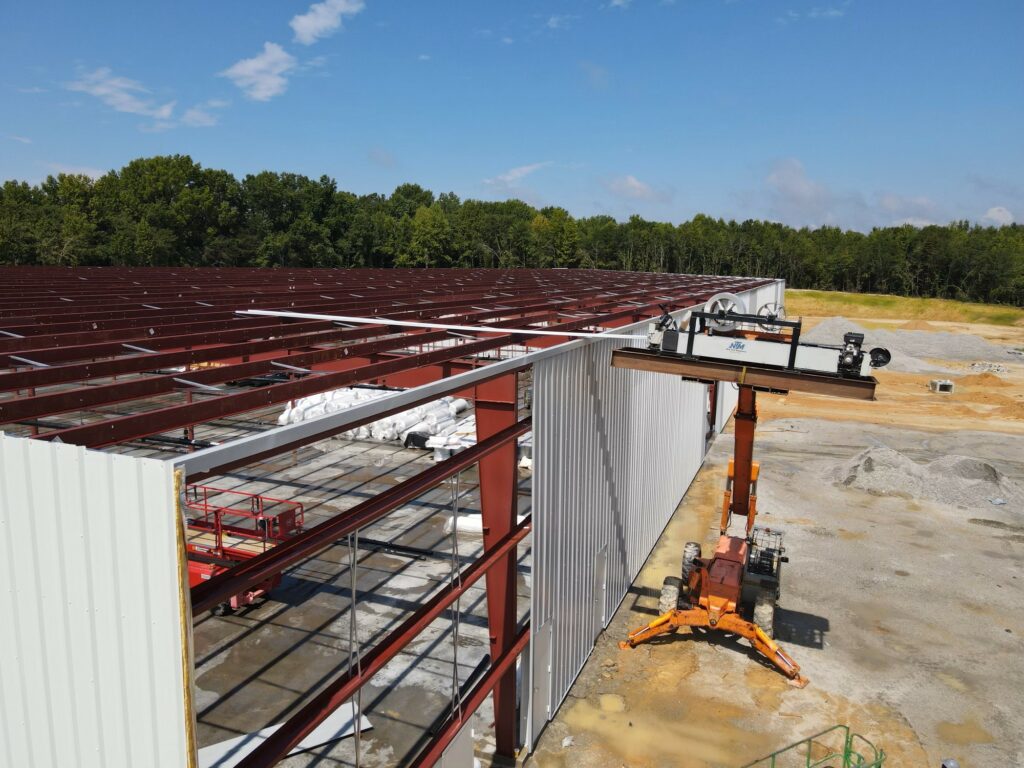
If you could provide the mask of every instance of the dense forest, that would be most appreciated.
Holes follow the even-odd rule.
[[[622,223],[607,215],[576,219],[560,207],[535,208],[519,200],[493,202],[462,200],[450,192],[437,195],[415,184],[402,184],[390,195],[358,195],[339,190],[331,178],[312,179],[291,173],[262,172],[239,180],[226,171],[203,168],[186,155],[138,159],[97,179],[61,174],[36,185],[8,180],[0,190],[0,264],[244,266],[377,266],[578,267],[713,274],[780,276],[794,287],[938,297],[1024,305],[1024,226],[982,227],[963,222],[921,228],[909,225],[874,229],[868,234],[831,227],[799,229],[768,221],[725,221],[701,215],[678,225],[633,217]]]

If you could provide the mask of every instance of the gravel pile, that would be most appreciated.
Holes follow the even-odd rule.
[[[841,485],[857,488],[876,495],[926,499],[964,508],[985,508],[1001,500],[1005,502],[1005,509],[1020,513],[1024,504],[1024,489],[987,462],[974,458],[956,455],[947,455],[926,463],[918,463],[904,454],[885,446],[876,446],[867,449],[833,471],[830,479]]]
[[[1007,348],[992,343],[974,335],[917,330],[864,329],[851,320],[838,316],[824,320],[807,333],[801,336],[801,340],[813,343],[834,345],[841,344],[844,333],[852,331],[865,334],[865,349],[877,346],[884,347],[892,353],[892,360],[887,369],[903,372],[950,372],[947,370],[927,362],[927,358],[964,361],[985,361],[988,366],[977,370],[1005,370],[997,361],[1012,361],[1016,359]]]
[[[980,362],[975,362],[969,366],[971,370],[983,373],[1005,373],[1009,370],[1004,366],[996,363]]]

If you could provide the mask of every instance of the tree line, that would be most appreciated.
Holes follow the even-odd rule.
[[[536,208],[520,200],[493,201],[461,200],[453,193],[436,194],[416,184],[402,184],[390,195],[357,195],[338,189],[334,179],[265,171],[238,179],[227,171],[204,168],[185,155],[140,158],[95,180],[85,176],[60,174],[35,185],[7,180],[0,189],[0,264],[315,267],[559,267],[783,277],[791,287],[947,298],[1024,305],[1024,226],[982,227],[963,221],[941,226],[892,226],[861,233],[829,226],[797,229],[770,221],[726,221],[701,215],[677,225],[632,217],[623,223],[605,215],[574,219],[563,207]]]

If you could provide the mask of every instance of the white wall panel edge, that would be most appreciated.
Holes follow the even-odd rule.
[[[187,697],[183,681],[190,675],[189,631],[182,633],[182,592],[176,536],[178,522],[171,467],[161,460],[137,458],[0,434],[0,534],[6,566],[5,587],[0,593],[0,658],[5,659],[0,675],[0,759],[6,765],[31,767],[141,765],[170,768],[194,765],[195,755],[187,741]]]

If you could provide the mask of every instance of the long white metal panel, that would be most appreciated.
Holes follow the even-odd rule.
[[[179,768],[195,765],[186,692],[191,676],[188,611],[179,568],[176,509],[172,469],[166,462],[86,450],[77,446],[0,435],[0,530],[4,584],[0,599],[0,764],[27,768],[137,766]]]
[[[551,625],[551,710],[558,707],[594,645],[595,633],[605,625],[632,582],[700,464],[704,448],[706,387],[666,376],[611,368],[611,351],[620,344],[606,340],[536,364],[534,376],[534,610],[532,622]]]
[[[612,350],[626,343],[614,340],[597,340],[534,363],[533,565],[532,624],[545,629],[545,652],[532,658],[531,733],[526,736],[530,750],[544,721],[556,712],[593,648],[596,633],[606,626],[632,583],[703,461],[707,426],[707,387],[670,376],[610,367]],[[742,294],[752,311],[781,294],[779,283]],[[720,388],[720,428],[735,406],[736,392]]]

